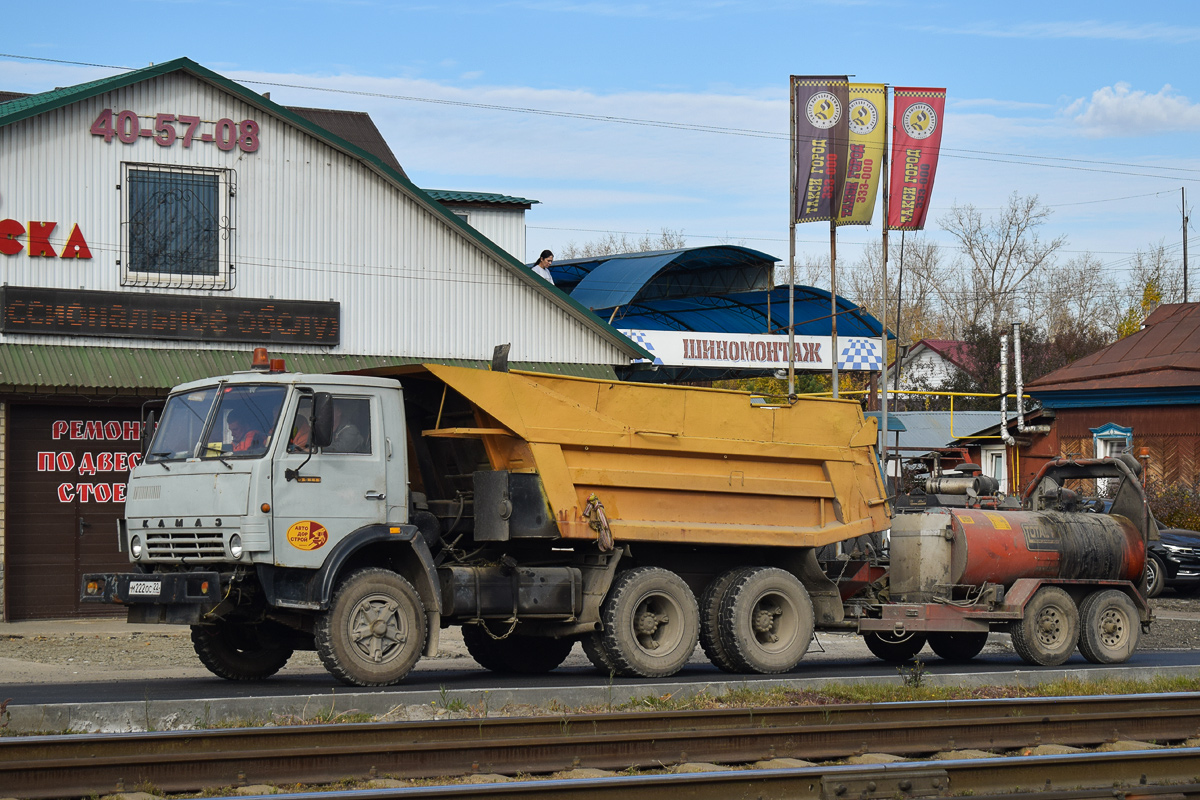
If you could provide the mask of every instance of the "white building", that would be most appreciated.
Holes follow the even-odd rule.
[[[143,403],[182,381],[246,368],[252,347],[264,345],[302,371],[395,371],[420,360],[485,364],[497,344],[510,343],[513,365],[601,377],[647,353],[522,265],[525,231],[460,217],[411,183],[399,167],[316,124],[321,110],[290,110],[184,58],[122,75],[0,103],[0,466],[0,557],[5,619],[76,615],[79,573],[121,567],[125,559],[114,552],[113,521],[119,514]],[[509,235],[500,245],[480,231]]]

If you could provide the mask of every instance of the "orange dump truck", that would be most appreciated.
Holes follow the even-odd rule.
[[[815,626],[846,626],[843,597],[816,559],[816,548],[884,530],[889,526],[886,494],[876,461],[876,425],[851,401],[808,399],[782,406],[763,405],[747,393],[427,365],[399,379],[254,371],[188,383],[173,390],[131,480],[118,540],[134,571],[84,576],[83,599],[127,605],[130,621],[189,623],[197,655],[212,672],[230,679],[259,679],[277,672],[296,649],[315,649],[332,674],[352,685],[386,685],[402,680],[423,653],[435,653],[440,628],[458,624],[475,660],[493,670],[534,673],[558,667],[577,640],[597,668],[620,675],[662,677],[680,670],[700,642],[711,661],[728,671],[771,673],[794,669],[808,647]]]

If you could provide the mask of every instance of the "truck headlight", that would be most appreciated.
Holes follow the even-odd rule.
[[[130,541],[130,552],[135,559],[140,559],[143,551],[143,544],[140,535],[134,535]]]
[[[241,557],[243,550],[242,541],[240,535],[234,533],[229,540],[229,548],[231,556],[236,559]]]

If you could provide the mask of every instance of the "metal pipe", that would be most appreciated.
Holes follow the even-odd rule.
[[[1000,369],[1001,373],[1000,388],[1000,431],[1003,441],[1008,445],[1015,445],[1015,440],[1009,432],[1007,426],[1007,388],[1008,366],[1008,334],[1002,334],[1000,338]]]
[[[1025,433],[1050,433],[1050,425],[1026,426],[1024,420],[1023,386],[1020,329],[1020,323],[1016,322],[1012,325],[1014,340],[1014,374],[1015,372],[1018,432]]]

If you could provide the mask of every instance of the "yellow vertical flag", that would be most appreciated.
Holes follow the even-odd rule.
[[[837,225],[869,225],[872,220],[882,171],[887,129],[887,92],[884,84],[862,84],[850,83],[849,88],[849,137],[848,158],[845,182],[837,217]]]

